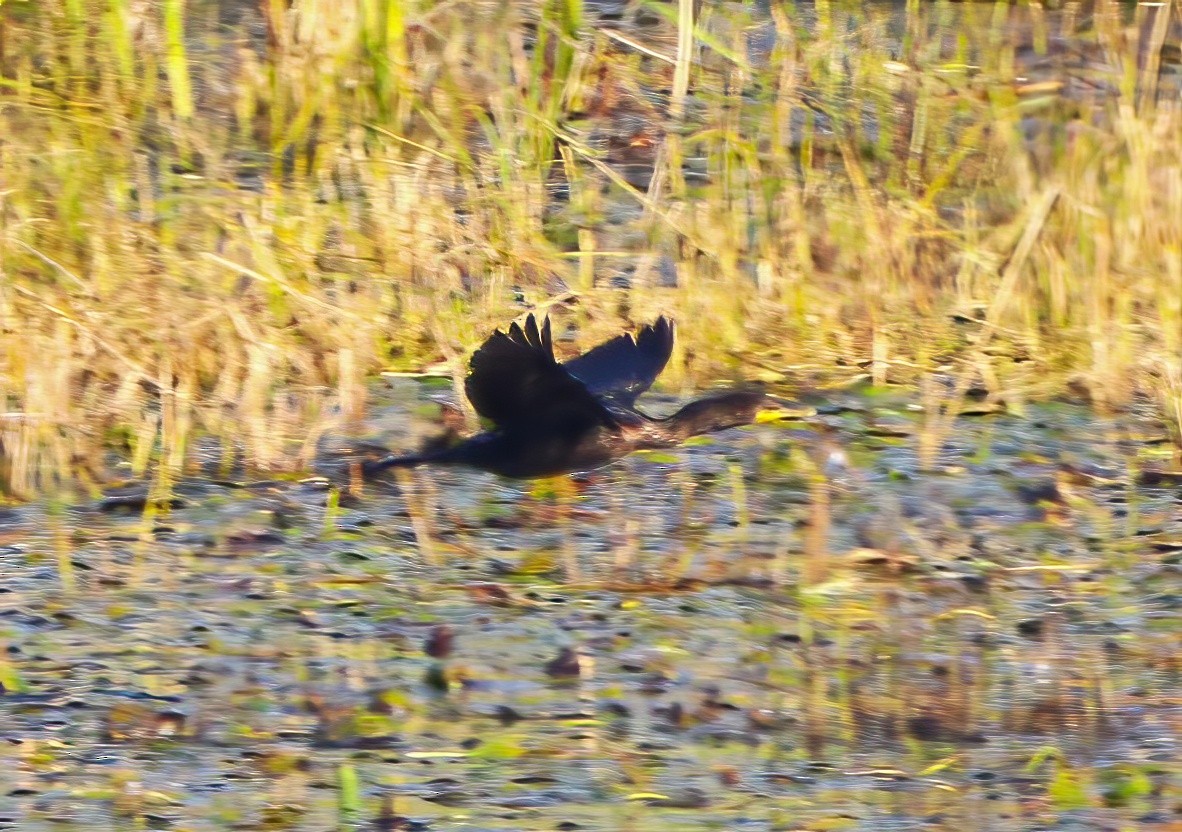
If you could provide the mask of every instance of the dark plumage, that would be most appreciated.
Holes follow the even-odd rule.
[[[364,470],[371,475],[387,468],[431,463],[464,465],[515,478],[542,477],[599,468],[636,450],[674,447],[691,436],[751,423],[760,411],[780,411],[782,404],[758,391],[735,391],[692,402],[668,418],[654,419],[634,409],[635,399],[649,388],[668,362],[674,343],[674,324],[664,316],[643,327],[635,338],[630,334],[620,335],[563,364],[554,358],[549,318],[540,327],[531,313],[522,327],[513,322],[507,333],[495,332],[472,356],[465,391],[477,413],[492,423],[491,429],[444,449],[410,456],[389,456],[369,463]]]

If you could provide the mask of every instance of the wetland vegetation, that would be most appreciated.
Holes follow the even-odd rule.
[[[652,0],[259,0],[7,0],[0,4],[0,759],[0,828],[665,830],[1172,829],[1182,822],[1178,769],[1182,508],[1182,8],[1168,2],[656,2]],[[645,407],[660,413],[706,388],[753,380],[811,407],[810,416],[703,436],[676,450],[633,455],[594,475],[519,484],[464,470],[421,470],[361,483],[358,462],[382,448],[413,450],[443,430],[474,428],[461,394],[467,358],[492,330],[527,312],[550,313],[562,357],[665,313],[678,322],[678,346]]]

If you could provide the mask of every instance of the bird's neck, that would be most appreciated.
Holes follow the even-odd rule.
[[[671,442],[678,443],[690,437],[722,430],[750,423],[750,417],[735,408],[730,395],[721,395],[703,399],[688,404],[662,422]]]

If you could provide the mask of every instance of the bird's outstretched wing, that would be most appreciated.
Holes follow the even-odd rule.
[[[466,394],[478,413],[502,429],[533,429],[574,433],[600,425],[615,428],[616,420],[584,383],[574,377],[554,359],[549,318],[539,330],[534,314],[529,314],[523,327],[514,322],[506,333],[496,331],[473,355],[465,385]]]
[[[672,321],[662,315],[654,323],[643,326],[635,338],[630,333],[608,340],[585,353],[564,363],[563,368],[585,385],[592,394],[609,398],[630,408],[637,397],[647,390],[662,371],[670,358],[674,342],[674,326]]]

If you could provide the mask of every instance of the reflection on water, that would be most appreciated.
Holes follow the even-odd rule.
[[[30,493],[63,477],[33,452],[44,442],[77,496],[0,506],[0,766],[0,828],[635,830],[1166,829],[1177,826],[1178,567],[1182,551],[1181,479],[1160,421],[1140,397],[1104,416],[1079,403],[1024,401],[1071,348],[1033,359],[1030,332],[1009,333],[977,314],[1025,229],[1015,211],[1063,186],[1053,167],[1106,154],[1111,104],[1176,106],[1180,77],[1177,4],[701,3],[696,60],[679,119],[670,119],[678,32],[668,3],[587,2],[580,54],[594,83],[560,90],[563,112],[535,128],[563,55],[560,4],[439,3],[413,19],[415,96],[400,97],[372,26],[357,40],[345,15],[368,10],[300,3],[193,3],[172,51],[150,52],[154,10],[119,2],[153,80],[187,47],[201,127],[173,146],[163,95],[108,113],[92,96],[118,97],[126,76],[88,72],[87,49],[113,33],[69,2],[41,38],[0,38],[7,145],[44,120],[53,154],[16,157],[50,184],[24,201],[0,184],[4,235],[51,227],[12,275],[39,290],[62,279],[64,298],[6,313],[3,330],[48,313],[52,336],[5,352],[54,416],[5,413],[1,474]],[[593,475],[524,485],[460,470],[423,469],[350,492],[340,450],[360,434],[406,450],[437,429],[427,386],[404,381],[390,394],[348,388],[381,314],[412,332],[380,357],[425,366],[423,339],[471,344],[493,309],[569,296],[582,292],[579,327],[667,302],[687,311],[683,380],[738,375],[820,388],[818,421],[733,430],[668,453],[636,455]],[[891,387],[837,389],[852,377],[945,383],[937,368],[968,342],[975,373],[1009,373],[958,401],[920,401]],[[1145,306],[1175,297],[1142,277],[1167,271],[1170,222],[1134,215],[1162,246],[1121,249],[1123,225],[1097,226]],[[891,356],[845,306],[916,276]],[[1087,297],[1099,317],[1070,320],[1097,355],[1136,354],[1139,342],[1102,339],[1142,329],[1103,315],[1112,297]],[[242,461],[279,468],[289,446],[314,448],[321,429],[331,434],[315,464],[336,480],[265,479]],[[1059,333],[1086,257],[1029,288]],[[136,144],[101,188],[68,162],[135,134]],[[139,461],[153,474],[195,448],[177,479],[110,485]],[[1099,174],[1077,172],[1079,216],[1104,215]],[[938,292],[955,293],[963,307],[913,322]],[[973,150],[1016,147],[1007,179]],[[1171,180],[1146,169],[1128,191],[1168,194]],[[1115,362],[1086,389],[1098,403],[1124,369]],[[1027,248],[1072,253],[1072,227]],[[552,252],[581,258],[561,279],[551,273]],[[113,194],[106,215],[82,198],[92,190]],[[176,362],[142,377],[130,358]],[[8,4],[6,20],[30,19],[35,6]],[[863,231],[908,221],[898,239]],[[870,182],[897,203],[867,198]]]
[[[916,453],[924,418],[905,397],[834,394],[821,403],[829,440],[846,450],[851,466],[819,492],[808,452],[823,442],[815,426],[763,426],[730,431],[670,454],[636,455],[591,477],[533,486],[462,471],[426,469],[338,504],[318,484],[181,482],[174,510],[146,519],[129,497],[54,513],[35,506],[8,510],[5,591],[0,611],[8,647],[0,706],[12,775],[0,811],[20,830],[73,829],[133,822],[198,830],[332,827],[342,813],[341,777],[358,778],[360,821],[372,828],[617,829],[973,828],[1167,823],[1173,814],[1167,771],[1177,752],[1169,693],[1176,687],[1176,569],[1182,541],[1178,478],[1154,473],[1163,437],[1155,422],[1132,414],[1104,421],[1068,404],[968,418],[925,474]],[[371,425],[401,435],[418,391],[404,384]],[[71,586],[54,554],[67,545]]]

